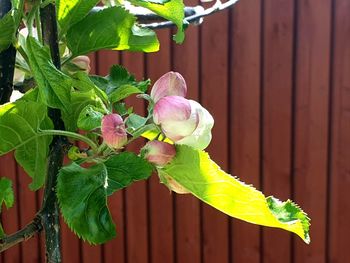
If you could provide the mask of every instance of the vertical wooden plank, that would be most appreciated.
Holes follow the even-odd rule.
[[[228,107],[228,33],[228,12],[226,11],[211,16],[207,18],[201,29],[201,74],[200,78],[201,84],[201,101],[203,105],[213,116],[215,120],[215,124],[213,130],[213,139],[207,150],[213,159],[226,171],[228,167],[228,115],[227,111]],[[218,262],[225,263],[229,261],[229,222],[228,217],[216,210],[204,204],[203,203],[202,215],[203,245],[202,257],[203,262]],[[218,243],[220,248],[218,250]]]
[[[176,262],[181,263],[201,263],[201,248],[200,217],[200,204],[198,200],[191,195],[175,195],[175,210],[176,246]],[[199,54],[198,50],[199,40],[199,27],[192,26],[186,30],[186,38],[184,43],[180,45],[173,43],[173,70],[182,74],[186,81],[188,90],[187,97],[199,101],[199,81],[198,77],[199,71]],[[198,1],[190,1],[189,5],[196,5]]]
[[[117,231],[117,237],[105,244],[103,248],[104,258],[104,262],[113,262],[111,261],[125,262],[125,245],[126,225],[124,220],[123,211],[124,194],[123,191],[118,191],[118,192],[109,197],[108,200],[109,208],[113,219],[116,225]],[[98,68],[96,72],[97,73],[103,76],[108,75],[111,66],[115,65],[120,63],[120,53],[115,51],[100,51],[98,54]]]
[[[127,249],[127,262],[144,263],[148,262],[149,255],[148,232],[148,217],[147,202],[148,198],[147,193],[147,181],[140,181],[127,188],[125,197],[126,199],[126,205],[124,213],[126,213],[127,239],[126,243]],[[138,81],[146,77],[144,75],[145,70],[144,65],[144,55],[140,53],[122,52],[122,65],[127,68],[129,72],[135,76]],[[125,100],[128,106],[132,106],[135,112],[142,116],[146,116],[146,111],[145,109],[146,105],[144,100],[136,97],[135,95]],[[141,147],[145,144],[145,140],[140,139],[128,146],[127,150],[138,154]]]
[[[311,225],[312,243],[308,246],[298,238],[294,238],[295,250],[294,262],[321,263],[325,261],[326,220],[327,177],[328,123],[329,79],[331,4],[331,0],[321,0],[319,1],[299,1],[297,12],[298,17],[297,26],[296,82],[295,123],[295,136],[294,190],[294,199],[309,215],[313,219]]]
[[[260,161],[260,94],[261,70],[260,63],[261,51],[260,47],[261,31],[261,1],[257,0],[247,0],[239,3],[233,10],[232,19],[231,52],[232,69],[231,70],[231,91],[230,95],[231,107],[231,119],[230,124],[231,135],[231,173],[236,175],[244,181],[252,184],[258,189],[260,189],[260,171],[259,167]],[[256,263],[260,262],[260,228],[256,226],[234,219],[233,222],[232,241],[233,262],[245,262]]]
[[[161,263],[165,262],[170,263],[174,263],[174,250],[173,215],[173,207],[172,196],[167,188],[160,184],[159,179],[157,175],[153,175],[148,183],[149,189],[149,209],[150,217],[149,228],[150,240],[149,238],[150,246],[150,261],[153,263]],[[147,55],[147,75],[154,83],[158,78],[171,69],[170,52],[171,52],[170,47],[171,36],[170,32],[167,28],[166,30],[161,30],[157,32],[161,43],[161,47],[159,52]]]
[[[102,246],[98,245],[91,245],[86,242],[82,241],[82,261],[85,263],[97,263],[102,262]],[[89,55],[91,62],[91,72],[92,74],[97,73],[97,62],[96,53],[94,53]]]
[[[327,262],[337,263],[344,262],[350,262],[350,255],[348,251],[348,245],[350,241],[350,230],[349,226],[350,218],[350,204],[348,199],[350,186],[350,88],[350,24],[350,2],[346,0],[336,0],[335,4],[334,23],[335,21],[334,44],[333,79],[332,93],[333,92],[331,125],[332,133],[331,164],[329,186],[330,184],[330,208],[328,218],[329,229],[328,230],[328,239],[327,247],[329,247],[329,252]]]
[[[18,189],[16,171],[16,165],[14,159],[13,154],[8,154],[1,157],[0,164],[0,177],[5,177],[11,180],[13,184],[13,188],[15,196],[15,202],[13,207],[8,210],[4,207],[2,207],[2,225],[6,233],[10,234],[14,233],[20,229],[19,216],[19,204],[20,200],[18,198]],[[21,245],[17,245],[12,248],[6,251],[2,254],[3,258],[3,262],[10,263],[16,263],[21,261],[21,251],[20,249]]]
[[[281,199],[286,199],[291,197],[291,159],[292,101],[293,44],[293,9],[294,1],[288,0],[264,0],[264,26],[263,30],[264,36],[263,46],[264,50],[263,73],[263,147],[263,163],[262,167],[263,175],[263,187],[266,195],[273,195],[277,196]],[[291,236],[289,233],[275,229],[271,229],[265,228],[263,232],[263,261],[271,263],[290,262],[291,256]]]
[[[19,201],[20,217],[20,228],[22,228],[32,221],[35,215],[38,211],[37,202],[36,192],[29,191],[29,185],[33,180],[26,174],[22,168],[18,165],[17,171],[18,175],[18,188],[20,189],[18,197]],[[25,242],[21,246],[22,261],[27,263],[37,263],[41,261],[41,257],[39,243],[39,237],[38,235]]]

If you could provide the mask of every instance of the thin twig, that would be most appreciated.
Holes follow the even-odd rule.
[[[34,220],[25,227],[14,234],[3,237],[0,241],[0,253],[24,241],[26,241],[31,238],[42,230],[42,226],[40,217],[39,215],[34,218]]]

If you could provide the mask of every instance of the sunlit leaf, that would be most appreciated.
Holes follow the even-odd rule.
[[[159,4],[153,1],[143,0],[129,0],[132,4],[146,8],[152,11],[162,17],[168,20],[172,21],[177,25],[178,29],[177,33],[174,37],[175,43],[182,43],[185,37],[184,30],[184,26],[183,21],[185,16],[184,11],[185,6],[184,5],[183,0],[177,0],[163,1]]]
[[[70,28],[67,33],[67,43],[74,56],[85,54],[102,49],[127,50],[134,51],[153,52],[159,50],[159,42],[154,32],[148,29],[138,27],[135,23],[137,18],[121,7],[110,7],[95,13],[90,13],[82,20]]]
[[[100,0],[58,0],[56,1],[57,9],[57,17],[61,28],[61,32],[65,33],[68,29],[70,27],[84,18],[89,12],[99,1]]]
[[[43,104],[35,102],[25,101],[20,101],[10,104],[6,104],[0,107],[0,156],[16,149],[15,156],[17,161],[33,179],[33,181],[30,185],[31,189],[35,190],[39,188],[44,184],[47,168],[46,160],[48,153],[51,140],[51,136],[40,136],[40,129],[52,129],[53,127],[52,123],[47,115],[47,107]]]
[[[212,161],[207,153],[195,150],[187,146],[177,146],[177,154],[174,160],[170,164],[160,171],[174,180],[184,188],[203,201],[221,211],[233,217],[252,223],[267,226],[281,228],[295,233],[301,237],[306,243],[310,243],[309,230],[310,220],[304,212],[296,205],[290,201],[282,202],[272,197],[265,198],[263,194],[251,186],[249,186],[221,170],[219,166]]]

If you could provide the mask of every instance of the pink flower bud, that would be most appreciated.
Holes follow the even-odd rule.
[[[73,58],[71,62],[81,69],[87,73],[89,73],[91,69],[90,64],[90,60],[88,56],[78,56],[74,58]]]
[[[163,132],[168,138],[175,142],[193,133],[198,123],[198,119],[196,113],[191,112],[191,105],[188,99],[178,96],[167,96],[162,98],[156,103],[154,108],[153,117],[155,124],[160,125]]]
[[[178,96],[185,97],[187,92],[187,88],[186,83],[182,75],[176,72],[168,72],[158,79],[155,83],[152,89],[150,94],[153,99],[155,103],[160,99],[167,96]]]
[[[102,128],[101,126],[102,135],[104,142],[110,147],[115,149],[119,149],[123,147],[127,142],[127,135],[125,125],[121,116],[117,114],[108,114],[110,115],[105,115],[102,120]]]
[[[164,166],[167,164],[175,157],[176,153],[175,146],[164,142],[158,141],[149,141],[142,149],[142,153],[144,153],[144,158],[157,166]]]

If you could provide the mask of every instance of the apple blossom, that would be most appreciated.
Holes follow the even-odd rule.
[[[187,92],[187,88],[186,83],[184,79],[181,74],[172,71],[165,74],[157,80],[153,86],[150,94],[155,103],[160,99],[166,96],[178,96],[185,97]]]
[[[157,166],[164,166],[167,164],[175,157],[176,153],[175,146],[171,144],[154,140],[156,141],[151,141],[149,142],[142,148],[141,153],[143,154],[145,159],[151,163],[155,164]]]
[[[103,117],[101,125],[101,130],[103,139],[106,144],[110,147],[116,149],[121,149],[127,142],[127,135],[125,125],[123,120],[121,116],[117,114],[108,114]]]
[[[162,98],[155,104],[153,114],[153,119],[156,125],[160,125],[162,130],[166,136],[170,139],[175,142],[183,138],[192,134],[196,127],[198,123],[198,118],[196,112],[191,112],[191,106],[188,100],[182,97],[178,96],[167,96]]]
[[[196,149],[203,150],[208,146],[212,138],[211,131],[214,124],[213,118],[208,111],[199,104],[199,103],[192,100],[188,100],[182,97],[176,96],[167,96],[160,99],[154,106],[153,119],[155,123],[160,126],[164,134],[171,140],[177,144],[183,144],[188,145]]]

